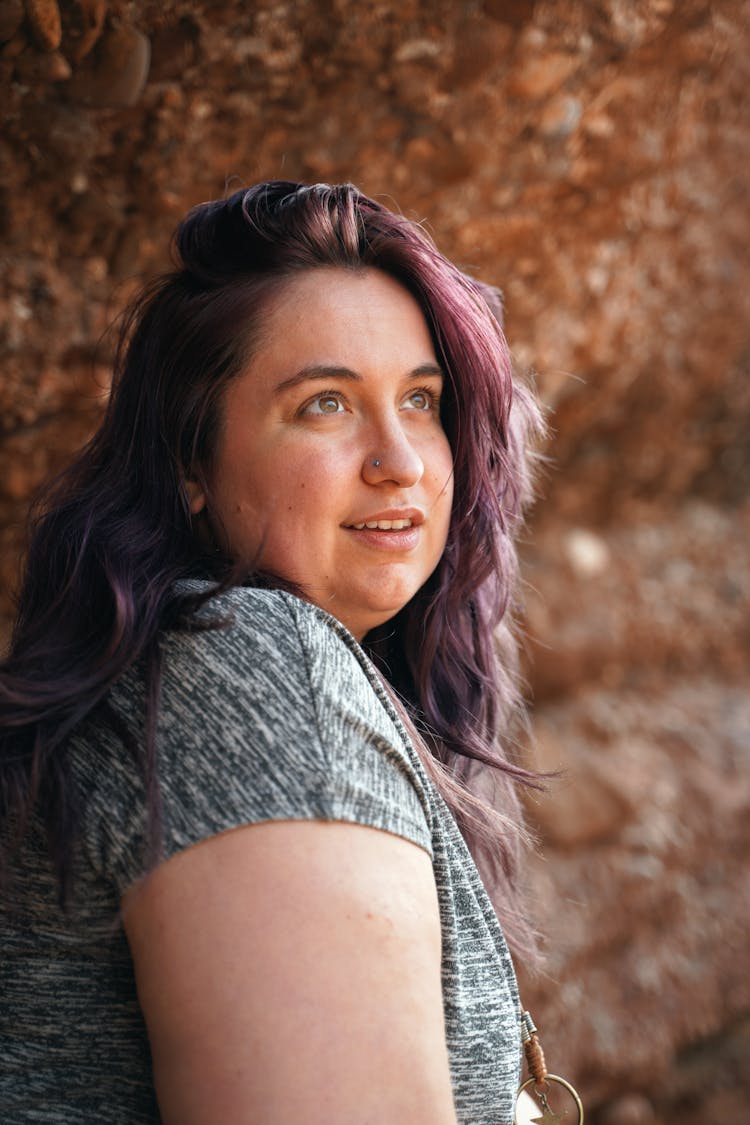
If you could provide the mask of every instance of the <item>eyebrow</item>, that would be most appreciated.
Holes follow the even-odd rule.
[[[278,384],[274,389],[274,394],[279,394],[306,381],[320,379],[341,378],[357,382],[362,382],[362,376],[351,369],[338,365],[312,364],[304,367],[296,373]],[[444,371],[438,364],[427,362],[407,373],[407,378],[414,379],[429,377],[435,377],[444,378]]]

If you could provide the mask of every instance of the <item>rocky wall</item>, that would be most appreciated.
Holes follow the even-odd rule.
[[[743,0],[531,0],[251,3],[11,0],[0,7],[0,86],[5,126],[0,142],[0,355],[0,609],[7,625],[26,508],[32,491],[90,432],[105,400],[112,343],[104,330],[140,281],[164,264],[168,234],[186,207],[258,178],[348,179],[428,223],[444,252],[505,292],[508,336],[519,364],[533,368],[552,423],[540,495],[524,549],[529,667],[539,765],[566,771],[547,796],[528,803],[544,852],[533,868],[533,886],[549,950],[548,975],[523,984],[556,1068],[579,1082],[594,1125],[718,1125],[741,1119],[750,1100],[748,956],[750,763],[749,665],[750,319],[750,14]]]

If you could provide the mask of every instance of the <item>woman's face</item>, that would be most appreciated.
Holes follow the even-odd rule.
[[[413,297],[388,275],[373,269],[357,272],[326,266],[300,275],[286,283],[264,319],[260,343],[245,373],[228,385],[210,480],[214,526],[229,555],[297,584],[307,599],[337,617],[358,639],[396,614],[409,601],[435,569],[447,540],[453,489],[451,450],[440,421],[439,402],[443,378],[422,312]],[[194,485],[192,512],[205,508],[206,496]]]

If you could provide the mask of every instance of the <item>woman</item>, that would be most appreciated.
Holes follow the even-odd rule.
[[[421,229],[351,187],[270,182],[193,210],[176,231],[176,269],[147,288],[125,323],[108,410],[97,435],[49,493],[36,520],[12,644],[0,681],[4,884],[0,981],[0,1118],[17,1122],[266,1122],[510,1123],[519,1067],[519,1009],[513,970],[488,887],[509,940],[522,956],[534,950],[518,889],[517,855],[522,834],[515,782],[529,779],[511,752],[518,706],[508,620],[516,572],[512,541],[528,489],[526,442],[539,417],[527,393],[513,384],[495,296],[445,261]]]

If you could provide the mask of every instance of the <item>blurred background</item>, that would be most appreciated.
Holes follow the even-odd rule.
[[[566,771],[549,795],[528,803],[543,849],[532,870],[532,887],[548,951],[547,975],[521,981],[554,1070],[578,1084],[592,1125],[709,1125],[746,1120],[750,1101],[750,770],[750,576],[747,545],[750,528],[750,6],[743,0],[475,0],[467,3],[322,0],[130,3],[98,0],[6,0],[0,6],[0,87],[5,125],[0,143],[0,354],[0,626],[7,637],[27,503],[34,490],[92,432],[106,395],[112,348],[103,331],[141,281],[165,264],[168,235],[187,207],[258,179],[350,180],[413,218],[425,220],[444,253],[506,294],[506,332],[519,366],[532,368],[551,420],[547,467],[523,548],[527,598],[528,667],[539,767]]]

